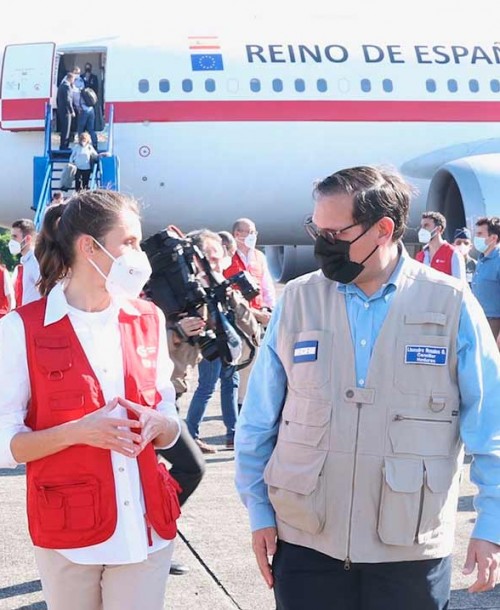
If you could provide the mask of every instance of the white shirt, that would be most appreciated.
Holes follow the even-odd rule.
[[[111,457],[117,501],[117,526],[113,536],[101,543],[87,547],[59,550],[70,561],[83,564],[124,564],[144,561],[149,554],[167,546],[171,542],[161,538],[152,530],[153,545],[148,547],[147,532],[144,518],[145,506],[136,458],[129,458],[111,450]],[[44,323],[46,325],[56,322],[67,314],[100,385],[106,402],[117,396],[124,396],[124,374],[118,315],[120,308],[132,314],[138,313],[128,301],[114,301],[110,307],[101,312],[85,312],[68,306],[61,283],[49,293]],[[30,386],[27,362],[24,326],[20,317],[16,312],[11,312],[0,321],[0,423],[0,467],[13,467],[17,465],[10,448],[12,437],[17,433],[31,430],[24,425],[30,393]],[[173,366],[168,354],[165,320],[162,312],[158,310],[160,318],[159,326],[157,370],[157,388],[163,398],[156,409],[179,422],[175,406],[175,391],[170,380]],[[112,417],[127,418],[126,410],[118,405],[111,413]],[[177,441],[177,436],[169,447]]]
[[[36,285],[40,277],[39,264],[34,254],[34,250],[30,250],[23,256],[21,256],[20,261],[23,266],[22,291],[22,303],[16,303],[16,306],[24,305],[36,300],[40,299],[41,296]],[[13,275],[13,282],[15,283],[18,271],[17,266]]]
[[[276,299],[274,283],[269,270],[266,257],[262,253],[263,263],[263,276],[259,287],[261,291],[262,300],[265,306],[271,309],[273,309],[275,305]],[[249,249],[247,256],[242,251],[238,249],[237,252],[240,257],[247,267],[250,261],[257,257],[255,249]]]
[[[12,299],[14,295],[12,280],[10,276],[9,271],[5,268],[3,268],[3,284],[4,295],[7,296],[11,296]]]

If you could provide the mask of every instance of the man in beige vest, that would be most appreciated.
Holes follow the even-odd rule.
[[[445,610],[449,603],[452,546],[463,446],[473,457],[470,475],[480,490],[476,499],[477,518],[463,573],[477,572],[470,592],[492,590],[498,578],[500,549],[500,357],[482,310],[470,291],[460,281],[411,260],[401,241],[408,215],[411,189],[400,176],[368,166],[339,171],[315,185],[315,212],[305,227],[315,241],[315,252],[322,269],[289,282],[275,310],[254,368],[236,431],[236,485],[249,512],[255,556],[267,585],[274,588],[278,610]]]

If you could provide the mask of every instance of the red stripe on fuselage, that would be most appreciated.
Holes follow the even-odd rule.
[[[115,121],[119,123],[128,123],[145,121],[158,122],[190,122],[259,121],[296,122],[300,121],[369,122],[500,122],[500,102],[474,101],[341,101],[312,100],[288,101],[283,100],[269,101],[239,101],[188,101],[112,102],[115,110]]]
[[[252,100],[211,101],[200,100],[196,101],[156,101],[108,102],[107,105],[114,104],[116,123],[162,122],[242,122],[251,121],[272,122],[325,121],[340,122],[500,122],[500,102],[488,101],[386,101],[278,100],[274,101]],[[32,99],[4,100],[2,102],[2,121],[44,120],[46,99]]]

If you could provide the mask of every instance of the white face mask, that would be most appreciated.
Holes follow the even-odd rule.
[[[418,232],[418,239],[421,244],[425,244],[429,243],[436,233],[435,230],[432,232],[427,229],[423,228],[421,228]]]
[[[111,258],[113,262],[110,270],[107,276],[101,271],[94,261],[88,259],[89,262],[106,281],[106,289],[111,296],[116,297],[137,298],[152,273],[152,269],[145,252],[141,250],[130,250],[123,254],[117,258],[113,257],[100,243],[94,240],[97,245]]]
[[[257,235],[254,233],[249,233],[245,238],[244,243],[246,247],[250,249],[254,249],[256,246],[257,239]]]
[[[469,250],[469,246],[465,244],[461,244],[457,246],[454,247],[464,256],[464,257],[468,255]]]
[[[20,255],[22,248],[21,242],[11,239],[8,244],[8,248],[10,253],[14,256]]]

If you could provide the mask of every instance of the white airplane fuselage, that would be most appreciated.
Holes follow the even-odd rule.
[[[120,159],[120,188],[142,200],[145,236],[173,223],[185,230],[206,226],[217,230],[230,228],[236,217],[249,216],[258,224],[260,243],[274,245],[308,244],[302,223],[312,208],[311,194],[314,181],[344,167],[368,164],[389,165],[401,171],[417,190],[412,206],[410,223],[415,226],[428,202],[430,181],[443,166],[458,159],[500,154],[500,46],[491,41],[445,44],[438,41],[409,41],[406,36],[364,40],[347,31],[332,39],[325,33],[305,32],[303,36],[283,38],[261,34],[198,36],[199,32],[170,35],[166,43],[142,45],[115,40],[56,46],[53,63],[46,62],[47,92],[44,99],[54,101],[58,83],[57,65],[64,60],[66,70],[91,58],[100,60],[102,91],[107,109],[114,107],[114,152]],[[44,131],[23,130],[17,111],[14,81],[23,72],[10,63],[10,91],[6,89],[7,75],[5,65],[2,76],[2,108],[0,142],[0,224],[8,225],[16,218],[32,215],[33,191],[33,157],[43,154]],[[478,213],[498,213],[500,205],[488,202],[468,204],[459,178],[450,170],[462,194],[450,226],[459,226]],[[18,85],[24,108],[28,108],[33,94],[28,80]],[[440,208],[453,217],[455,204],[449,202]],[[469,180],[481,183],[473,169]]]

